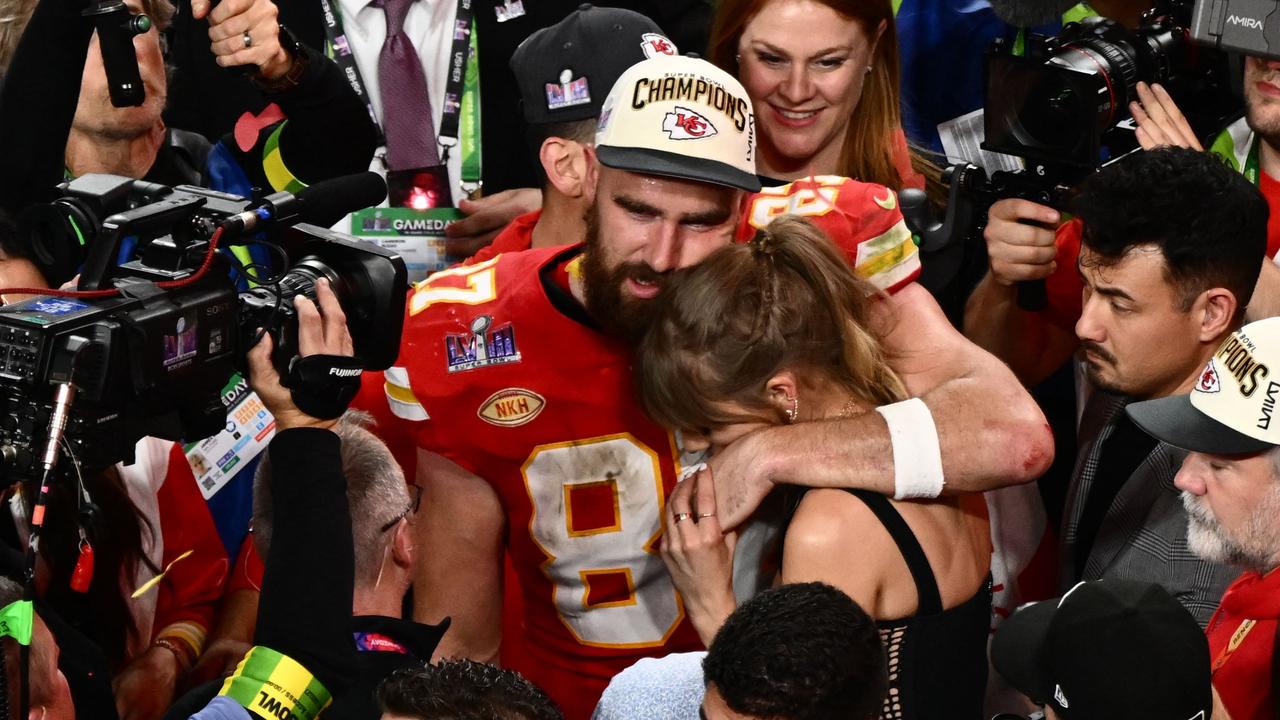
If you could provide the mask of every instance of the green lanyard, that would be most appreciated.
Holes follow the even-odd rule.
[[[1259,172],[1260,164],[1259,159],[1260,151],[1259,138],[1255,132],[1242,172],[1246,179],[1255,186],[1259,184]]]
[[[482,162],[479,150],[481,125],[481,118],[479,105],[480,89],[480,74],[478,66],[478,47],[477,34],[473,28],[470,38],[469,55],[466,63],[463,98],[461,103],[460,134],[459,142],[462,150],[461,175],[462,190],[469,195],[479,192],[482,182]]]

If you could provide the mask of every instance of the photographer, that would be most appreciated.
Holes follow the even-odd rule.
[[[1007,362],[1024,383],[1033,387],[1064,363],[1079,345],[1071,329],[1080,315],[1080,283],[1074,266],[1080,245],[1080,224],[1072,222],[1057,225],[1064,218],[1054,209],[1021,199],[1004,199],[991,206],[985,236],[991,268],[970,297],[965,312],[965,333],[971,340]],[[1280,270],[1272,260],[1280,250],[1280,139],[1280,61],[1248,56],[1244,64],[1245,117],[1216,136],[1209,149],[1260,189],[1270,209],[1267,231],[1267,254],[1246,316],[1256,319],[1280,313]],[[1137,84],[1140,101],[1129,106],[1137,125],[1137,138],[1144,150],[1167,146],[1203,149],[1183,114],[1166,91],[1158,85]],[[1048,306],[1041,312],[1027,312],[1016,304],[1016,283],[1044,279],[1048,293]]]
[[[88,0],[43,0],[36,7],[11,64],[0,97],[0,151],[6,159],[0,178],[0,205],[15,215],[34,203],[51,198],[55,186],[66,177],[92,172],[117,174],[168,185],[193,184],[248,197],[254,189],[295,191],[306,184],[366,169],[377,142],[376,128],[337,66],[313,50],[295,42],[276,22],[277,8],[268,0],[224,0],[211,10],[205,1],[193,5],[196,16],[209,16],[211,47],[224,67],[246,66],[255,69],[250,79],[280,107],[273,115],[243,117],[235,132],[214,145],[198,135],[166,127],[162,119],[168,83],[160,33],[172,18],[175,8],[166,0],[130,3],[131,10],[146,9],[155,26],[132,39],[146,96],[141,106],[116,108],[111,104],[100,45],[91,22],[80,15]],[[40,264],[39,268],[51,284],[64,283],[75,271]],[[30,256],[30,246],[2,248],[9,258]]]

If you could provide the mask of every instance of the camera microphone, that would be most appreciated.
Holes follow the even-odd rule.
[[[1075,0],[990,0],[990,5],[999,19],[1012,26],[1019,28],[1030,28],[1062,21],[1063,14],[1076,4]]]
[[[145,98],[145,90],[140,74],[132,37],[149,31],[152,27],[152,21],[147,15],[134,15],[121,0],[102,0],[81,13],[93,22],[97,32],[103,64],[106,72],[111,103],[114,107],[141,106]]]
[[[282,191],[268,196],[255,207],[227,218],[222,225],[232,231],[242,233],[254,231],[269,223],[304,222],[323,227],[331,226],[352,212],[377,205],[387,197],[386,181],[375,172],[364,172],[339,177],[316,183],[301,190],[296,194]]]

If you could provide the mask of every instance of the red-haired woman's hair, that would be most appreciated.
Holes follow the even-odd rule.
[[[901,189],[903,181],[894,159],[896,136],[901,130],[899,103],[899,63],[892,3],[888,0],[816,0],[841,15],[858,21],[869,38],[873,38],[881,23],[886,24],[871,60],[871,71],[864,84],[862,94],[845,136],[838,174],[864,181],[878,183],[894,189]],[[718,4],[708,46],[708,60],[735,76],[739,76],[738,45],[747,23],[771,0],[721,0]]]

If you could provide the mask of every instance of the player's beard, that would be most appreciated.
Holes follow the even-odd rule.
[[[634,346],[640,342],[657,314],[657,300],[643,300],[627,296],[622,288],[628,277],[660,284],[664,281],[664,276],[643,263],[622,263],[613,268],[608,266],[605,249],[600,242],[598,221],[594,206],[587,213],[586,246],[582,263],[582,277],[587,310],[605,332]]]

